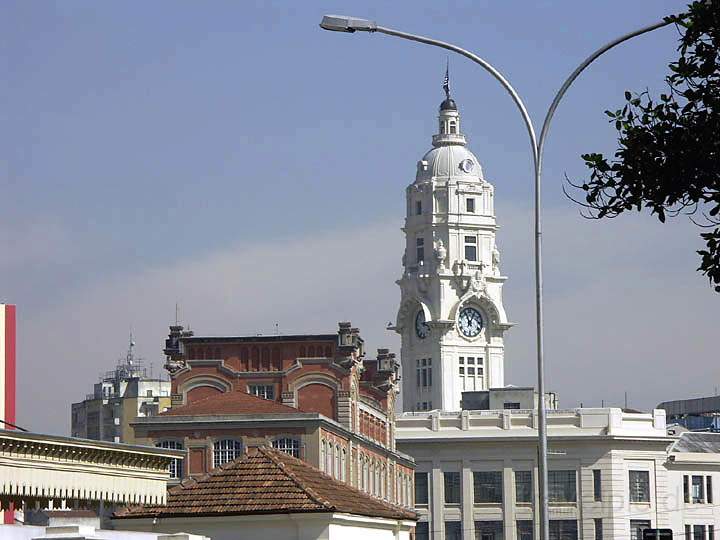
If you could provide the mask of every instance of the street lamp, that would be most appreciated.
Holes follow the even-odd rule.
[[[325,15],[319,26],[326,30],[350,33],[358,31],[377,32],[450,50],[468,58],[490,73],[506,90],[520,111],[530,139],[534,168],[534,220],[535,252],[536,334],[538,395],[537,409],[538,419],[538,434],[539,488],[540,502],[538,516],[540,524],[540,540],[548,540],[548,521],[547,428],[545,402],[544,365],[543,287],[542,268],[541,180],[544,145],[554,113],[565,94],[577,77],[597,58],[614,47],[632,38],[671,24],[672,20],[666,19],[624,35],[608,43],[593,53],[576,68],[565,81],[555,96],[546,114],[541,131],[539,141],[536,137],[532,121],[523,102],[515,90],[500,72],[482,58],[453,44],[380,26],[373,21],[354,17],[335,15]]]

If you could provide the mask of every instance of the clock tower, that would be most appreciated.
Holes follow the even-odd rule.
[[[499,251],[495,241],[494,188],[484,177],[479,161],[467,147],[466,139],[460,128],[460,117],[456,103],[451,98],[446,75],[446,99],[440,104],[438,133],[432,137],[432,147],[418,163],[415,181],[406,188],[407,214],[403,230],[406,240],[402,276],[397,282],[401,290],[401,301],[394,330],[401,335],[401,349],[403,409],[407,411],[437,409],[459,411],[462,391],[482,390],[504,386],[504,333],[511,327],[502,304],[502,286],[506,278],[501,275]]]

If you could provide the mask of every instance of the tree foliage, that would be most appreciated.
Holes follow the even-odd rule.
[[[691,3],[686,13],[668,17],[680,31],[679,58],[669,65],[670,72],[666,79],[668,90],[658,97],[652,97],[647,91],[639,93],[625,92],[625,105],[616,111],[606,111],[619,135],[619,147],[612,160],[597,152],[581,155],[591,172],[588,181],[570,185],[585,192],[584,202],[576,201],[587,209],[586,218],[611,218],[629,210],[648,211],[664,223],[667,217],[689,215],[693,222],[703,229],[700,235],[705,242],[705,248],[697,252],[701,258],[698,270],[708,277],[716,292],[720,292],[720,0],[702,0]]]

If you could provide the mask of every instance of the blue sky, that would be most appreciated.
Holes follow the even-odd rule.
[[[82,398],[96,378],[122,355],[130,327],[136,332],[139,352],[160,367],[163,335],[179,300],[183,319],[203,333],[257,332],[279,325],[286,331],[332,331],[339,320],[352,319],[373,347],[398,343],[383,330],[398,300],[404,190],[433,134],[447,53],[380,35],[341,35],[319,30],[322,13],[346,13],[376,19],[379,23],[448,40],[471,49],[495,64],[516,86],[537,123],[565,76],[590,52],[610,39],[683,8],[683,1],[500,2],[89,2],[5,2],[0,10],[3,71],[9,75],[0,89],[0,249],[0,299],[18,304],[20,321],[20,420],[36,431],[66,432],[70,402]],[[559,110],[547,148],[545,186],[549,383],[567,406],[619,400],[628,389],[636,407],[648,408],[665,399],[710,393],[720,380],[710,341],[719,303],[696,268],[697,231],[685,222],[662,226],[648,217],[627,217],[608,224],[585,223],[559,190],[565,173],[577,179],[585,173],[581,152],[614,150],[615,136],[602,111],[621,103],[624,89],[661,89],[667,63],[674,59],[677,33],[670,27],[624,45],[597,62],[576,84]],[[463,58],[450,57],[451,83],[471,146],[496,190],[509,316],[518,324],[508,339],[508,382],[531,384],[534,378],[532,329],[531,172],[527,136],[513,104],[494,80]],[[686,373],[686,356],[699,363],[691,376]],[[593,385],[582,375],[597,369]]]

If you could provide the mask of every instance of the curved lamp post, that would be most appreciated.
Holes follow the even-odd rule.
[[[438,47],[455,52],[475,62],[488,72],[504,87],[520,111],[530,139],[534,168],[534,211],[536,310],[536,334],[538,397],[537,410],[538,420],[539,496],[540,500],[538,516],[540,527],[540,540],[548,540],[549,523],[548,518],[547,431],[546,412],[544,398],[544,347],[542,253],[541,201],[541,181],[543,152],[545,143],[554,114],[566,92],[581,73],[600,56],[614,47],[632,38],[671,24],[672,20],[664,20],[624,35],[608,43],[593,53],[575,69],[565,81],[555,96],[545,116],[539,139],[536,138],[532,121],[522,100],[516,91],[502,74],[489,63],[480,57],[453,44],[380,26],[373,21],[353,17],[334,15],[325,15],[319,26],[326,30],[350,33],[358,31],[369,32],[377,32]]]

